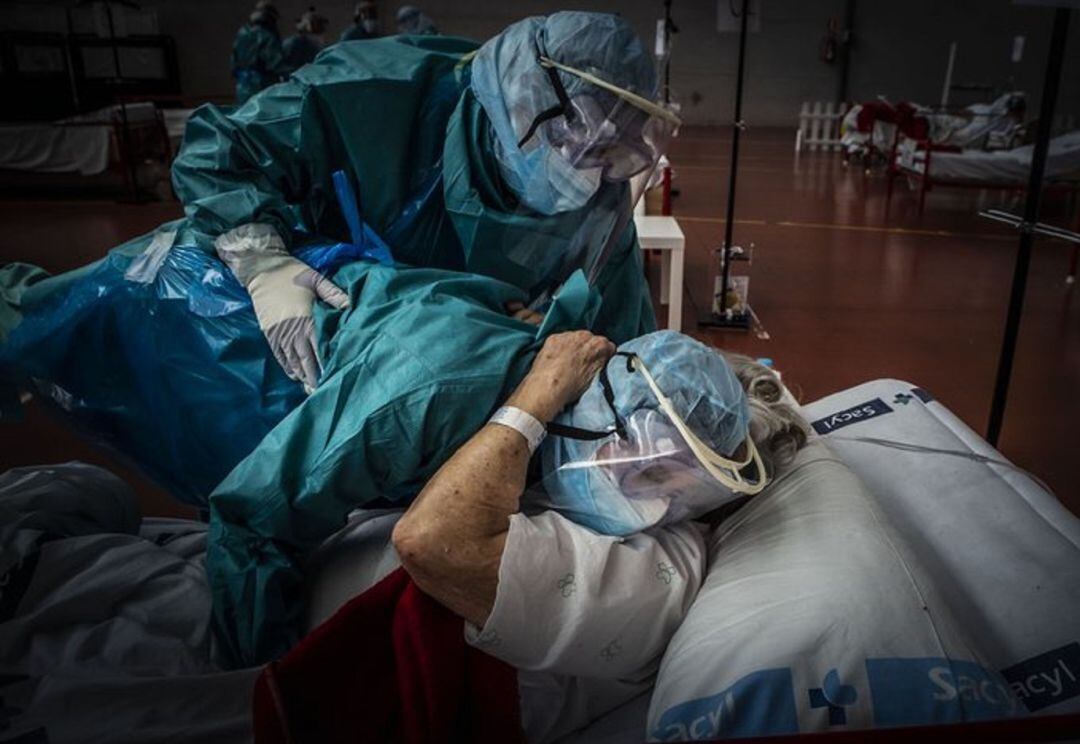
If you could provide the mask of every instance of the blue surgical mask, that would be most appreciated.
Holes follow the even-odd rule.
[[[508,157],[503,150],[502,143],[496,140],[496,159],[504,182],[527,207],[542,214],[552,215],[581,209],[591,200],[602,184],[602,168],[577,169],[558,151],[547,144],[537,144],[528,152],[515,151]]]

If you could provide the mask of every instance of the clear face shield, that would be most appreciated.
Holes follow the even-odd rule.
[[[557,100],[556,104],[528,119],[515,119],[515,127],[521,135],[516,147],[527,157],[542,157],[545,167],[545,196],[550,195],[550,212],[556,213],[580,208],[587,204],[604,185],[630,182],[629,195],[621,205],[594,205],[594,214],[583,222],[557,274],[561,282],[575,269],[583,269],[590,282],[595,280],[632,216],[635,204],[643,195],[645,185],[681,122],[674,113],[638,94],[614,85],[590,73],[538,56],[538,62]],[[569,96],[560,78],[560,72],[575,76],[588,83]],[[596,230],[596,214],[603,211],[617,213],[615,224],[605,231]],[[534,306],[543,305],[547,296],[538,298]],[[526,208],[538,209],[535,205],[525,204]]]
[[[559,153],[572,168],[583,171],[597,170],[603,180],[613,182],[626,181],[638,175],[652,171],[681,122],[673,112],[642,96],[614,85],[592,74],[540,56],[538,62],[545,71],[559,103],[535,116],[517,146],[526,149],[538,134],[545,145]],[[578,77],[591,85],[569,97],[559,77],[559,71]]]
[[[543,508],[551,508],[603,534],[627,535],[652,527],[697,518],[741,496],[759,493],[768,482],[763,462],[752,439],[746,433],[731,452],[720,452],[691,429],[659,386],[639,356],[621,351],[609,366],[625,359],[625,374],[642,375],[658,406],[640,407],[625,417],[619,416],[614,403],[614,393],[607,368],[601,372],[600,384],[614,423],[600,429],[584,429],[552,423],[542,451],[543,478],[526,493],[527,504]]]

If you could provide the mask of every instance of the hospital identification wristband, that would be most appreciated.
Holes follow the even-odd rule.
[[[534,453],[546,436],[546,428],[539,420],[529,413],[521,409],[510,406],[505,406],[498,409],[489,419],[489,423],[499,424],[515,430],[526,439],[530,455]]]

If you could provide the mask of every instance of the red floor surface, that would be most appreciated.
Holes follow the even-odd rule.
[[[814,153],[794,157],[792,132],[768,130],[749,131],[740,163],[735,244],[755,244],[751,273],[751,303],[768,335],[697,329],[696,317],[711,304],[714,252],[723,238],[729,139],[721,129],[688,128],[675,142],[672,154],[679,191],[673,207],[688,241],[684,330],[717,345],[772,359],[804,402],[874,378],[897,377],[925,387],[976,430],[985,431],[1016,251],[1016,235],[1004,226],[975,217],[978,208],[1003,205],[1019,211],[1015,198],[1000,192],[936,191],[929,195],[925,216],[916,215],[914,196],[899,188],[886,218],[883,178],[843,166],[838,154]],[[1010,459],[1044,479],[1074,512],[1080,513],[1080,438],[1070,430],[1080,416],[1080,301],[1064,282],[1072,248],[1064,243],[1040,239],[1036,244],[1001,449]],[[180,214],[177,204],[124,205],[107,202],[0,201],[0,262],[31,261],[56,272],[88,262],[115,245]],[[85,444],[30,405],[27,421],[5,430],[0,467],[78,458],[110,465],[138,487],[147,514],[186,514],[157,488]],[[1068,223],[1067,207],[1061,200],[1048,200],[1043,221]],[[658,261],[649,268],[654,287],[658,281]]]

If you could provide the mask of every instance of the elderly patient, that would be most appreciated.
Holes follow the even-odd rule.
[[[443,465],[394,528],[393,541],[405,568],[422,589],[466,620],[467,641],[518,668],[524,730],[531,741],[550,741],[575,729],[648,689],[665,647],[690,606],[704,577],[708,528],[764,486],[773,470],[784,465],[806,441],[805,425],[793,409],[780,401],[781,389],[773,374],[745,357],[727,357],[678,334],[654,334],[639,339],[638,357],[612,359],[617,348],[604,338],[582,331],[551,336],[504,408],[517,409],[512,416],[497,415]],[[622,520],[651,527],[622,537],[601,534],[541,505],[565,507],[557,494],[574,486],[566,476],[593,467],[624,474],[630,462],[633,479],[614,475],[607,483],[630,483],[625,501],[648,500],[666,492],[681,508],[638,512]],[[705,456],[720,467],[708,501],[684,449],[656,447],[644,454],[643,440],[661,438],[681,425],[690,429],[689,438],[727,444],[724,456]],[[640,360],[657,358],[657,345],[674,343],[681,359],[689,359],[681,383],[665,370],[651,370],[651,406],[614,372],[638,362],[637,375],[650,374]],[[549,470],[576,437],[595,437],[590,461],[565,461],[543,477],[545,497],[526,489],[531,454],[539,437],[532,419],[549,428],[539,460]],[[606,391],[615,428],[595,433],[550,425],[574,418],[568,412],[587,409],[594,390]],[[596,476],[581,481],[599,501],[616,499]],[[657,391],[671,404],[657,415]],[[644,481],[657,484],[650,490],[631,485]],[[736,381],[735,389],[722,383],[726,377]],[[648,423],[659,415],[664,424]]]

